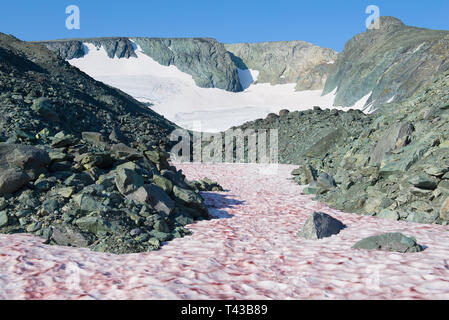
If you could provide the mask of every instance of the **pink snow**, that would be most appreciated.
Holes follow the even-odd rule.
[[[449,244],[448,228],[444,226],[404,223],[340,212],[301,194],[299,186],[288,180],[292,166],[280,166],[276,175],[263,175],[257,166],[236,164],[179,164],[189,179],[208,177],[217,180],[228,192],[203,194],[209,204],[215,207],[209,211],[216,219],[196,223],[188,227],[194,232],[192,236],[168,242],[160,251],[119,256],[91,252],[86,249],[70,248],[44,245],[42,239],[28,235],[0,235],[0,299],[449,299],[449,267],[447,263]],[[418,242],[428,247],[424,252],[412,254],[354,250],[350,247],[361,238],[384,232],[399,232],[417,237]],[[299,239],[296,234],[310,214],[317,210],[326,212],[349,226],[339,234],[319,241]]]

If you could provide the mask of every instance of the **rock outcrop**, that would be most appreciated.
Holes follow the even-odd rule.
[[[380,17],[380,29],[371,29],[355,36],[345,44],[344,51],[340,54],[329,75],[323,93],[327,94],[337,89],[337,94],[334,105],[348,107],[352,106],[358,101],[372,92],[366,104],[372,110],[389,101],[399,102],[413,95],[417,90],[440,74],[449,69],[449,61],[446,56],[449,51],[449,31],[439,31],[413,27],[404,25],[400,20],[392,17]]]
[[[301,41],[283,41],[281,42],[247,43],[237,44],[226,44],[225,46],[228,51],[232,53],[234,62],[241,70],[250,69],[259,71],[257,83],[283,84],[288,83],[297,83],[296,90],[300,91],[305,90],[317,90],[323,88],[333,64],[337,58],[338,53],[332,49],[322,48],[307,42]]]

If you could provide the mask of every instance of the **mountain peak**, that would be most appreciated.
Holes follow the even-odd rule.
[[[400,20],[394,17],[390,16],[383,16],[379,18],[380,20],[380,30],[389,29],[393,27],[402,27],[406,25]],[[373,30],[374,28],[374,24],[373,24],[367,29],[369,30]]]

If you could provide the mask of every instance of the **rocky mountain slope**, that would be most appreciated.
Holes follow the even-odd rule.
[[[413,27],[404,25],[400,20],[392,17],[381,17],[379,30],[371,29],[355,36],[345,45],[344,51],[340,54],[329,75],[323,93],[328,94],[338,88],[334,105],[347,107],[352,105],[361,98],[372,93],[366,105],[372,105],[371,110],[391,100],[398,102],[410,97],[415,91],[430,81],[437,75],[449,69],[449,31],[439,31]]]
[[[303,112],[290,112],[283,110],[279,115],[271,114],[267,118],[247,123],[239,128],[244,129],[268,129],[273,128],[279,130],[279,162],[300,164],[300,167],[292,172],[298,184],[305,185],[304,194],[317,194],[317,199],[328,203],[336,208],[347,212],[378,216],[382,218],[422,223],[436,223],[447,224],[449,219],[449,73],[447,70],[429,85],[422,88],[414,95],[400,103],[383,104],[374,114],[366,115],[358,111],[350,111],[322,110],[318,108]]]
[[[0,33],[0,233],[28,232],[46,238],[48,243],[69,246],[88,247],[94,250],[121,253],[141,252],[158,249],[162,242],[190,233],[183,227],[197,219],[208,219],[208,210],[198,190],[220,190],[219,186],[211,181],[191,182],[186,180],[184,174],[168,164],[166,150],[169,145],[166,137],[175,128],[173,124],[122,92],[94,80],[70,65],[43,45],[23,42],[11,36]]]
[[[338,53],[332,49],[322,48],[307,42],[301,41],[283,41],[279,42],[248,43],[236,44],[226,44],[225,47],[231,53],[236,64],[240,69],[250,69],[259,71],[257,83],[283,84],[288,83],[297,83],[296,90],[314,90],[323,89],[332,65],[337,58]]]

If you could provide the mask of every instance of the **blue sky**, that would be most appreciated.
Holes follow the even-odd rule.
[[[370,0],[347,0],[319,1],[287,0],[265,1],[243,0],[239,1],[231,0],[222,1],[212,0],[155,1],[151,0],[106,1],[102,0],[74,0],[8,1],[4,0],[0,6],[0,32],[12,34],[23,40],[44,40],[62,38],[111,36],[184,37],[212,37],[226,43],[292,40],[303,40],[341,51],[346,41],[356,34],[365,31],[365,21],[368,16],[365,12],[367,5],[375,4],[379,7],[382,15],[391,15],[401,19],[405,24],[435,29],[449,30],[449,0]],[[65,10],[68,5],[77,5],[81,12],[81,30],[67,30],[65,26],[66,15]]]

